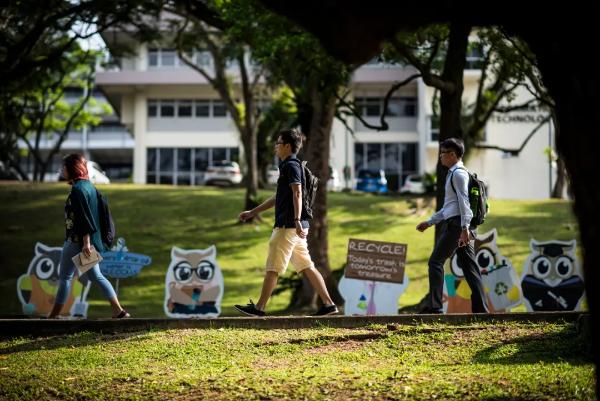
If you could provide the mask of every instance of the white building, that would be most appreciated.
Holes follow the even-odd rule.
[[[134,136],[133,177],[135,183],[156,183],[186,185],[202,184],[204,171],[216,160],[238,160],[241,150],[241,143],[235,127],[218,95],[201,75],[181,63],[173,49],[153,48],[140,44],[134,56],[122,58],[119,71],[98,72],[96,83],[119,114],[120,120]],[[351,134],[341,122],[336,121],[332,132],[330,164],[342,178],[344,166],[350,166],[353,176],[361,168],[385,169],[390,190],[397,190],[407,175],[434,171],[437,159],[437,133],[431,122],[431,100],[434,92],[420,80],[415,80],[395,93],[389,104],[388,131],[377,131],[366,128],[357,118],[347,123],[355,131]],[[490,184],[490,196],[497,198],[549,198],[551,182],[556,175],[549,164],[546,149],[552,145],[549,133],[550,127],[546,124],[528,143],[518,157],[510,157],[496,150],[475,151],[467,162],[468,167]],[[352,94],[366,121],[378,126],[384,97],[391,84],[404,79],[416,72],[410,68],[377,64],[368,64],[356,70],[351,83]],[[492,116],[486,128],[486,143],[516,149],[545,114],[528,111]],[[474,98],[480,74],[479,70],[465,70],[465,96]],[[111,32],[103,36],[109,48],[116,43],[131,40],[125,33]],[[198,52],[197,62],[210,66],[210,58]]]

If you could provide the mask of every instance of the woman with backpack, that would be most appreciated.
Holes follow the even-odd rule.
[[[66,236],[61,255],[59,275],[59,287],[53,308],[47,318],[57,318],[67,300],[76,268],[72,258],[82,252],[87,257],[91,256],[94,248],[99,253],[105,250],[101,234],[98,197],[96,187],[89,181],[86,158],[79,154],[69,154],[63,160],[63,175],[72,187],[71,191],[66,201],[65,208],[65,218]],[[123,318],[131,316],[121,306],[112,285],[103,275],[100,270],[99,263],[80,276],[84,281],[89,280],[98,285],[111,305],[113,318]]]

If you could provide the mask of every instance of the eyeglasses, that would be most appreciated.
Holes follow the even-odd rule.
[[[282,141],[277,141],[276,143],[275,141],[275,145],[282,145],[286,143]]]

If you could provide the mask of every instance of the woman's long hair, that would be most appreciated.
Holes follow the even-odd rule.
[[[89,180],[87,165],[87,161],[83,155],[74,153],[68,155],[63,158],[63,166],[66,168],[69,182],[72,183],[77,180],[84,179]]]

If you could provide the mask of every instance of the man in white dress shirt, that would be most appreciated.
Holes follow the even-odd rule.
[[[421,232],[434,225],[440,224],[440,234],[429,260],[429,284],[428,307],[421,313],[443,313],[443,306],[442,301],[444,278],[444,263],[456,250],[458,264],[462,269],[466,280],[472,292],[471,299],[473,313],[488,313],[484,289],[479,268],[475,260],[474,247],[470,240],[475,235],[470,223],[473,216],[469,201],[468,189],[469,175],[462,162],[464,147],[462,140],[455,138],[450,138],[443,141],[440,145],[440,163],[449,169],[447,175],[445,185],[445,199],[442,209],[432,215],[430,219],[417,225],[416,229]]]

